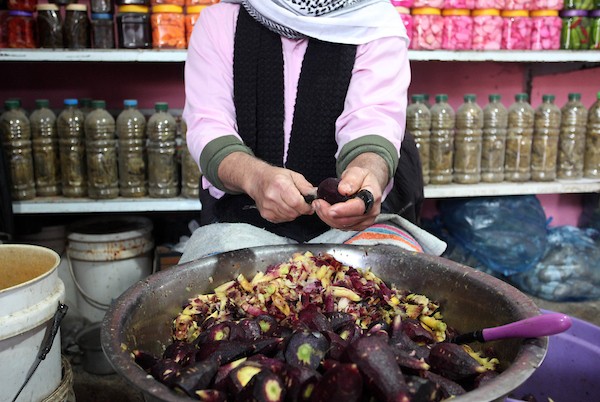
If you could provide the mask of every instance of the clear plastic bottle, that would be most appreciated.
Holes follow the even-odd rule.
[[[87,158],[88,184],[88,194],[90,198],[97,199],[102,199],[115,198],[119,195],[118,178],[117,152],[116,148],[117,144],[115,137],[115,121],[111,114],[106,110],[106,103],[102,100],[94,100],[92,103],[92,110],[85,119],[86,152]]]
[[[176,159],[176,140],[177,124],[175,118],[168,112],[168,104],[164,102],[157,102],[155,105],[155,112],[148,120],[147,126],[148,148],[148,190],[150,197],[161,198],[168,198],[177,196],[179,192],[179,178],[178,165]]]
[[[430,184],[448,184],[452,182],[454,145],[455,113],[453,109],[448,103],[448,95],[444,94],[439,94],[435,96],[436,103],[430,108],[431,116],[431,132],[430,155]]]
[[[147,195],[147,164],[146,141],[146,119],[142,113],[137,109],[138,104],[137,100],[132,99],[128,99],[124,101],[124,108],[118,116],[116,120],[116,128],[119,145],[118,165],[119,167],[119,186],[121,196],[128,197],[142,197]]]
[[[466,94],[463,99],[464,103],[456,110],[455,137],[455,144],[453,170],[453,181],[464,184],[474,184],[480,182],[481,178],[482,131],[483,127],[483,111],[480,106],[476,103],[476,95],[472,94]]]
[[[411,95],[411,103],[407,108],[406,129],[414,138],[421,160],[424,184],[428,184],[430,180],[430,171],[429,167],[430,161],[431,123],[431,113],[424,102],[424,96],[419,94]]]
[[[182,153],[181,157],[182,173],[182,196],[186,198],[198,198],[199,196],[201,173],[198,165],[192,156],[187,146],[187,126],[184,120],[181,120],[182,144]]]
[[[581,102],[581,95],[578,93],[568,93],[568,101],[561,109],[561,126],[559,138],[557,176],[560,179],[575,179],[583,177],[583,172],[587,118],[587,110]]]
[[[531,174],[531,179],[535,181],[551,181],[556,179],[558,143],[561,120],[561,109],[553,103],[555,99],[554,95],[546,94],[542,96],[542,103],[536,108],[535,112],[534,129],[532,147]]]
[[[515,94],[515,102],[508,108],[508,119],[505,160],[505,180],[510,181],[519,182],[528,181],[531,176],[531,153],[534,122],[534,110],[528,102],[528,95],[524,93]]]
[[[584,164],[584,177],[596,179],[600,178],[600,91],[597,94],[597,99],[588,111],[588,116]]]
[[[36,109],[30,114],[31,131],[33,148],[34,170],[36,192],[38,196],[54,196],[60,194],[60,164],[56,123],[56,115],[49,107],[49,101],[46,99],[39,99],[35,101]]]
[[[36,194],[34,180],[34,176],[30,127],[30,122],[26,115],[19,108],[19,102],[12,100],[5,101],[5,110],[0,117],[0,126],[2,145],[10,170],[11,186],[11,196],[13,200],[25,200],[34,198]]]
[[[79,109],[77,99],[64,99],[64,108],[57,118],[57,128],[59,140],[60,167],[62,182],[62,192],[65,197],[83,197],[87,195],[87,174],[85,150],[84,113]]]
[[[497,94],[490,94],[488,98],[489,102],[483,110],[483,117],[484,121],[483,128],[481,165],[481,180],[484,182],[502,182],[504,179],[504,166],[505,152],[508,118],[508,114],[507,110],[501,101],[501,96]]]

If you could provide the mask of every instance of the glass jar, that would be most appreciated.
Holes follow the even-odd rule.
[[[113,4],[112,0],[90,0],[90,5],[91,13],[103,13],[112,14],[114,10],[113,9]]]
[[[151,18],[152,36],[152,44],[153,48],[162,49],[186,49],[185,20],[182,7],[177,5],[165,4],[153,6]]]
[[[501,14],[504,22],[503,26],[502,43],[501,49],[512,50],[527,50],[531,48],[531,20],[529,16],[529,12],[525,10],[504,10]]]
[[[36,18],[38,32],[39,44],[39,48],[63,48],[63,43],[62,20],[59,7],[55,4],[47,3],[49,4],[39,4],[37,7],[37,20]]]
[[[532,0],[530,4],[530,10],[563,10],[564,1],[562,0]]]
[[[115,48],[114,28],[113,15],[106,13],[92,13],[91,16],[92,38],[92,47],[98,49],[111,49]]]
[[[588,49],[589,45],[589,35],[590,21],[587,15],[587,11],[581,10],[565,10],[560,13],[562,24],[560,42],[561,49],[570,50],[579,50]]]
[[[590,23],[589,49],[600,49],[600,9],[589,12]]]
[[[149,8],[145,6],[135,5],[123,5],[118,7],[117,24],[118,32],[119,48],[134,49],[147,49],[152,47],[152,36],[151,32]]]
[[[12,10],[8,12],[7,27],[8,34],[7,39],[8,48],[36,48],[35,37],[35,23],[32,12],[24,11]]]
[[[472,46],[472,40],[473,22],[468,9],[442,9],[443,22],[442,49],[451,50],[471,50]]]
[[[473,28],[472,37],[472,50],[497,50],[501,49],[502,43],[502,33],[504,21],[500,14],[500,11],[496,9],[480,9],[472,11]]]
[[[198,19],[201,12],[207,6],[203,5],[193,5],[186,8],[185,22],[186,42],[189,45],[191,35],[195,24]]]
[[[532,20],[531,39],[531,50],[556,50],[560,49],[560,39],[562,23],[558,10],[536,10],[530,12],[531,22]]]
[[[6,5],[9,10],[13,10],[33,12],[36,10],[37,0],[7,0]]]
[[[87,11],[87,5],[83,4],[70,4],[66,6],[66,12],[63,31],[63,35],[65,43],[65,47],[71,49],[84,49],[90,47],[90,26]]]
[[[442,48],[443,22],[440,8],[424,7],[425,8],[413,8],[411,12],[413,16],[414,27],[412,40],[410,44],[410,49],[421,50],[437,50]]]
[[[495,9],[499,11],[504,9],[505,8],[506,0],[475,0],[474,3],[474,9]]]
[[[411,14],[410,15],[410,10],[409,8],[397,6],[396,8],[404,25],[405,26],[407,35],[409,39],[409,41],[412,41],[414,26],[413,18]]]

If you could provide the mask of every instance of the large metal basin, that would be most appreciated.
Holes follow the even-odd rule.
[[[513,287],[487,274],[442,258],[407,252],[391,246],[364,247],[337,245],[305,245],[270,246],[239,250],[200,259],[154,274],[131,287],[116,301],[106,314],[102,327],[101,339],[103,348],[115,370],[143,393],[148,401],[188,401],[192,399],[178,395],[150,377],[131,360],[130,351],[137,348],[160,354],[170,342],[171,322],[188,298],[208,291],[242,273],[250,277],[259,270],[265,270],[268,265],[285,261],[295,252],[330,253],[342,262],[358,268],[370,268],[388,283],[394,283],[401,288],[424,294],[441,303],[446,323],[463,332],[503,324],[539,314],[539,310],[529,298]],[[476,402],[500,400],[525,381],[541,363],[547,350],[547,338],[494,341],[502,366],[502,374],[487,385],[452,400],[458,402]]]

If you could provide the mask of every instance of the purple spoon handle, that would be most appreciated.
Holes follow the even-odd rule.
[[[539,337],[557,334],[568,330],[572,324],[571,318],[567,315],[559,313],[548,313],[500,326],[491,328],[483,329],[482,333],[484,341],[489,341],[508,338],[516,338],[520,337],[527,338]]]

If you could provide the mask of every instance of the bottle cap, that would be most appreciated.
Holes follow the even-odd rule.
[[[445,16],[470,16],[470,10],[466,9],[445,9],[443,10],[442,11],[442,15]]]
[[[497,102],[501,100],[501,95],[497,94],[491,94],[488,96],[488,100],[491,102]]]
[[[8,13],[9,16],[15,16],[32,17],[33,15],[33,13],[28,11],[16,10],[10,10]]]
[[[436,103],[444,102],[447,102],[448,98],[448,95],[446,94],[439,94],[435,96]]]
[[[464,101],[467,102],[475,102],[476,100],[476,95],[474,94],[465,94],[463,98]]]
[[[502,17],[510,18],[519,17],[528,17],[529,15],[529,11],[527,10],[504,10],[500,13]]]
[[[571,101],[577,101],[581,99],[581,94],[579,93],[569,93],[568,96],[568,100]]]
[[[542,97],[542,101],[545,102],[553,102],[555,100],[555,96],[551,94],[544,94]]]
[[[103,100],[93,100],[92,103],[92,108],[96,109],[100,108],[104,109],[106,106],[106,102]]]
[[[159,4],[161,5],[156,5],[152,7],[152,12],[155,13],[183,13],[183,8],[180,6],[175,5],[171,4]]]
[[[36,8],[38,12],[39,11],[59,11],[59,9],[58,5],[51,3],[45,3],[43,4],[37,4]]]
[[[583,17],[587,16],[587,11],[585,10],[580,10],[574,9],[576,10],[562,10],[559,14],[560,16],[564,18],[575,17]]]
[[[424,96],[421,94],[413,94],[411,97],[412,102],[422,102],[424,100]]]
[[[405,14],[410,15],[410,8],[405,7],[401,6],[395,6],[396,11],[400,14]]]
[[[112,14],[108,13],[91,13],[91,19],[94,20],[112,20],[113,16]]]
[[[67,106],[77,106],[78,104],[78,100],[73,98],[69,98],[64,100],[64,105]]]
[[[87,12],[87,6],[86,4],[82,4],[74,3],[66,6],[66,10],[69,11],[80,11]]]
[[[529,97],[528,94],[524,93],[519,93],[515,95],[515,100],[518,101],[527,101]]]
[[[475,10],[472,10],[472,15],[473,17],[482,16],[500,16],[500,10],[496,9],[479,9]]]
[[[35,103],[36,108],[48,108],[49,106],[49,100],[47,99],[37,99],[36,98]]]
[[[438,8],[426,7],[422,7],[420,8],[414,8],[411,10],[411,14],[414,15],[441,15],[441,10]]]
[[[13,110],[19,108],[19,104],[18,101],[14,100],[7,100],[4,102],[4,106],[6,110]]]
[[[156,103],[155,104],[155,110],[158,111],[168,111],[168,103],[166,102],[158,102]]]
[[[530,12],[530,16],[533,17],[558,17],[559,15],[559,11],[557,10],[534,10]]]
[[[81,98],[79,101],[79,103],[83,108],[90,107],[92,103],[92,99],[90,98]]]
[[[121,13],[142,13],[147,14],[149,11],[149,7],[145,6],[137,5],[123,5],[118,7],[118,12]]]
[[[192,6],[187,6],[186,9],[186,13],[189,14],[199,14],[203,9],[207,7],[206,5],[194,5]]]
[[[124,106],[127,107],[137,107],[138,103],[139,102],[135,99],[127,99],[123,101]]]

